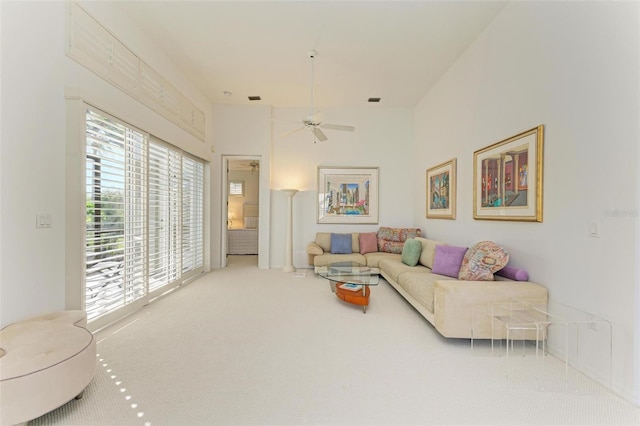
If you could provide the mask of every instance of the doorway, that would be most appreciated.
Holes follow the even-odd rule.
[[[229,256],[245,256],[258,266],[260,253],[259,235],[261,179],[260,156],[223,156],[223,167],[223,209],[221,216],[224,222],[222,226],[223,231],[222,235],[221,266],[227,267]]]

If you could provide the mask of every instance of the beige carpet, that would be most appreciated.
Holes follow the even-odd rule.
[[[304,278],[274,270],[259,270],[254,256],[231,257],[229,267],[209,274],[98,334],[99,368],[83,399],[74,401],[30,423],[34,425],[336,425],[553,425],[640,424],[640,409],[572,371],[570,386],[564,386],[561,364],[554,357],[546,357],[543,363],[532,354],[508,358],[492,355],[485,344],[472,352],[468,340],[445,340],[384,281],[372,290],[371,303],[365,315],[360,308],[340,302],[330,291],[328,282],[307,270]]]

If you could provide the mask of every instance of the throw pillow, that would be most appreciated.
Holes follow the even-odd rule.
[[[416,266],[420,258],[422,247],[421,242],[415,239],[410,239],[405,241],[401,256],[401,262],[409,266]]]
[[[421,235],[421,229],[417,228],[402,228],[380,227],[377,233],[378,240],[379,239],[397,242],[403,242],[411,238],[420,237]]]
[[[377,242],[377,236],[375,232],[371,232],[369,233],[360,233],[359,238],[360,254],[364,254],[378,251]]]
[[[509,266],[505,266],[505,267],[495,272],[495,275],[499,275],[512,280],[517,281],[528,281],[529,275],[527,271],[523,269],[518,268]]]
[[[418,237],[415,238],[422,243],[422,250],[419,262],[423,265],[429,268],[433,268],[433,263],[435,251],[435,247],[438,245],[446,245],[446,243],[439,241]]]
[[[509,257],[508,253],[504,249],[493,242],[489,241],[482,241],[473,246],[466,252],[460,269],[458,278],[461,280],[478,281],[489,281],[494,280],[493,273],[503,268],[508,263]]]
[[[335,254],[352,254],[352,234],[341,234],[331,233],[331,244],[330,253]]]
[[[381,252],[392,253],[397,254],[401,254],[405,243],[403,242],[399,242],[382,239],[378,238],[378,251]]]
[[[435,245],[435,252],[433,262],[432,272],[436,274],[447,276],[454,278],[458,278],[461,265],[466,252],[468,251],[467,247],[461,247],[445,245]]]

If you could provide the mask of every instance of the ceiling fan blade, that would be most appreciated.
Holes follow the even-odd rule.
[[[327,140],[327,138],[325,134],[318,128],[317,127],[313,127],[311,130],[317,140],[322,142],[323,141]]]
[[[285,137],[300,131],[305,129],[303,128],[305,127],[300,127],[286,132],[280,135],[281,137]]]
[[[335,130],[348,131],[352,132],[355,131],[355,127],[351,126],[344,125],[340,125],[324,123],[319,126],[319,127],[327,129]]]

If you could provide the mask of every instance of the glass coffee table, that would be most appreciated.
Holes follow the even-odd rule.
[[[364,314],[366,310],[369,303],[370,293],[370,286],[378,285],[379,279],[379,269],[363,266],[355,262],[339,262],[316,268],[316,273],[322,277],[330,281],[331,288],[338,298],[346,302],[361,306]]]

